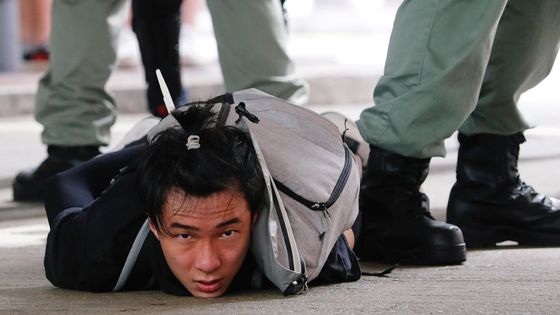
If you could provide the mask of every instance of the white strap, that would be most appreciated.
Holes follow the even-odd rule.
[[[163,96],[163,100],[167,110],[169,114],[170,113],[176,108],[174,104],[168,88],[163,77],[161,72],[160,69],[156,69],[156,76]]]

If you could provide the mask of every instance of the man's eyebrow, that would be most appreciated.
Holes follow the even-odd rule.
[[[238,223],[239,223],[242,221],[238,218],[236,217],[231,219],[218,224],[217,226],[216,224],[216,228],[221,228],[230,225]]]
[[[190,230],[199,231],[199,228],[198,228],[194,226],[184,224],[176,222],[173,222],[170,226],[170,228],[177,228],[186,230]],[[215,226],[217,228],[221,228],[230,225],[242,222],[239,218],[236,217],[229,220],[220,223]]]
[[[171,228],[177,228],[187,230],[192,230],[196,231],[200,230],[196,227],[179,223],[177,222],[175,222],[170,225]]]

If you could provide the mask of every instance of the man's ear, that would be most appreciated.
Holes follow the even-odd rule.
[[[159,235],[157,230],[154,225],[150,219],[148,219],[149,221],[149,227],[152,232],[157,239],[159,240]]]
[[[251,227],[252,229],[255,225],[257,221],[259,215],[257,214],[259,213],[255,213],[252,215],[251,222]]]

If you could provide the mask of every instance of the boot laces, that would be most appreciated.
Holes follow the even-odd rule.
[[[521,180],[519,176],[517,176],[516,181],[516,183],[512,196],[514,199],[525,196],[530,196],[528,197],[533,198],[539,195],[540,195],[532,186],[527,184],[523,181]]]
[[[546,208],[554,207],[554,203],[551,198],[536,191],[532,186],[527,184],[518,178],[518,184],[515,188],[512,194],[513,199],[523,198],[527,198],[531,203],[536,204],[536,203],[540,204]]]
[[[419,189],[415,188],[416,189],[404,189],[401,194],[402,198],[399,202],[403,208],[403,211],[416,218],[424,216],[429,218],[434,219],[429,210],[429,200],[426,194],[422,193]]]

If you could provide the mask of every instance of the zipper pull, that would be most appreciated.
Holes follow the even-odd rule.
[[[240,102],[235,108],[235,112],[239,115],[239,119],[235,122],[238,123],[243,116],[253,123],[258,124],[260,121],[258,117],[248,111],[247,110],[245,106],[247,105],[243,102]]]
[[[304,292],[308,291],[307,282],[308,280],[306,275],[304,274],[300,274],[298,278],[295,281],[291,282],[283,293],[285,296],[306,293]]]
[[[312,205],[311,204],[311,209],[313,210],[317,210],[326,211],[328,208],[326,204],[324,203],[316,203]]]

